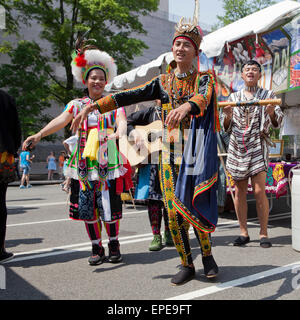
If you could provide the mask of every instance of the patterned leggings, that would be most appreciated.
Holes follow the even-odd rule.
[[[182,215],[176,211],[172,203],[174,198],[175,182],[177,178],[176,168],[174,165],[166,164],[161,164],[161,170],[159,170],[161,185],[163,191],[164,201],[167,208],[169,219],[169,226],[175,246],[180,257],[182,265],[185,266],[189,265],[193,263],[189,241],[189,233],[190,223],[184,219]],[[204,232],[194,228],[194,231],[200,246],[202,256],[207,256],[211,255],[211,239],[210,234]]]
[[[102,247],[102,239],[101,235],[102,227],[102,223],[100,219],[93,221],[85,221],[85,224],[88,235],[93,245],[94,244],[98,244]],[[118,240],[119,230],[120,220],[116,220],[116,221],[108,223],[109,222],[103,222],[105,228],[109,239],[109,241],[114,240]]]
[[[165,230],[169,230],[169,226],[168,215],[167,211],[164,206],[163,202],[159,200],[153,200],[149,199],[148,202],[148,213],[150,224],[152,229],[153,235],[159,235],[161,230],[162,217],[164,220]]]

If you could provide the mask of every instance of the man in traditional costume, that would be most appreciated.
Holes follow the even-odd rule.
[[[234,242],[235,247],[247,244],[250,240],[247,228],[247,200],[248,180],[250,177],[256,201],[256,208],[260,223],[260,246],[264,248],[272,247],[269,239],[267,230],[269,211],[269,205],[265,190],[266,173],[268,169],[268,144],[270,143],[269,132],[270,128],[279,128],[282,122],[283,114],[280,107],[273,105],[261,106],[254,104],[255,105],[234,107],[229,106],[225,107],[221,119],[225,131],[229,133],[230,137],[226,167],[235,183],[235,208],[240,226],[240,236]],[[231,94],[229,100],[234,102],[271,99],[275,99],[276,97],[273,91],[264,89],[258,86],[258,82],[261,77],[261,67],[259,63],[253,59],[243,64],[241,71],[241,76],[245,83],[245,88],[240,91]]]
[[[172,50],[176,64],[176,68],[172,74],[163,74],[138,87],[107,96],[86,107],[74,120],[72,127],[75,130],[91,111],[96,109],[103,113],[125,106],[141,102],[159,99],[162,103],[163,147],[159,163],[159,173],[164,202],[169,214],[169,225],[175,246],[180,257],[183,269],[170,280],[173,285],[180,285],[194,278],[195,272],[189,241],[189,226],[193,226],[200,245],[205,274],[207,278],[215,278],[218,273],[218,267],[212,255],[212,249],[210,233],[215,230],[218,215],[217,211],[216,186],[218,166],[216,132],[219,128],[216,94],[213,75],[209,72],[198,72],[193,66],[193,60],[197,57],[202,37],[201,31],[197,24],[197,17],[191,22],[186,22],[181,18],[174,35]],[[180,148],[184,133],[188,129],[184,150]],[[180,128],[179,138],[177,140],[173,128]],[[178,165],[178,158],[183,161]]]

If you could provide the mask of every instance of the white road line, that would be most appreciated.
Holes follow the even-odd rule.
[[[60,219],[48,220],[40,221],[30,222],[14,224],[8,224],[7,227],[11,227],[22,226],[31,225],[47,223],[59,222],[68,221],[73,221],[73,220],[69,218],[64,218],[66,219]],[[129,215],[141,213],[145,213],[149,211],[147,210],[139,210],[141,211],[124,212],[123,215]]]
[[[63,254],[74,253],[74,252],[90,250],[91,248],[91,242],[86,242],[82,243],[75,244],[49,248],[39,249],[27,252],[16,253],[15,258],[5,263],[17,262],[29,260],[59,255]],[[153,233],[146,233],[148,234],[134,235],[136,236],[120,237],[119,240],[121,245],[146,241],[153,239]],[[107,240],[103,240],[103,245],[109,241]]]
[[[266,278],[278,274],[283,273],[292,269],[300,266],[300,261],[293,263],[280,267],[275,268],[265,271],[248,276],[244,277],[234,280],[218,284],[218,285],[208,287],[184,294],[165,299],[166,300],[190,300],[217,293],[221,291],[239,286],[252,282]]]
[[[22,208],[37,208],[41,207],[50,206],[64,205],[68,206],[68,202],[66,201],[62,201],[64,202],[60,202],[42,203],[33,203],[31,204],[29,203],[21,205],[11,205],[11,204],[7,206],[7,209],[10,210]]]
[[[28,255],[43,252],[43,254],[38,256],[35,255],[34,257],[43,257],[48,255],[47,251],[52,253],[49,255],[53,255],[73,252],[76,251],[87,250],[90,246],[90,242],[68,245],[57,247],[40,249],[28,252],[18,253],[14,256],[25,255],[26,257],[22,258],[17,258],[22,260],[18,260],[16,261],[21,261],[26,260]],[[122,237],[119,239],[122,244],[124,244],[149,240],[154,236],[150,233],[147,234],[136,235],[134,236]],[[30,224],[45,223],[59,221],[70,221],[70,219],[60,219],[62,220],[41,221],[33,223],[26,223],[15,225],[9,225],[12,226],[16,226]],[[221,229],[230,227],[230,222],[226,222],[218,228]],[[281,219],[286,218],[287,213],[283,214],[278,214],[277,219]],[[78,249],[77,247],[85,246],[89,245],[89,247],[82,248]],[[142,211],[137,211],[140,213],[144,213],[149,211],[144,210]],[[138,212],[128,212],[127,215],[132,214]],[[188,231],[192,236],[193,230]],[[143,238],[136,241],[135,239],[137,238]],[[237,222],[232,222],[237,226]],[[75,248],[71,250],[65,250],[71,248]],[[104,240],[104,243],[108,241]],[[17,259],[13,259],[14,262]],[[63,251],[56,251],[61,250]]]
[[[68,221],[72,221],[72,219],[68,218],[64,218],[66,219],[60,219],[48,220],[31,222],[14,224],[8,224],[7,227],[13,227],[31,225],[47,223],[61,222]],[[238,221],[225,221],[227,222],[223,222],[218,225],[216,230],[221,230],[221,229],[237,227],[238,225]],[[292,214],[289,212],[287,213],[283,213],[274,215],[269,218],[269,221],[278,220],[287,218]],[[124,212],[124,215],[130,215],[140,213],[146,213],[149,211],[147,210],[139,210],[141,211]],[[251,225],[255,225],[259,224],[257,218],[250,218],[252,219],[248,219],[248,224]]]

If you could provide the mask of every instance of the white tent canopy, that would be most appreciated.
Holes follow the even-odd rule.
[[[138,85],[146,82],[158,75],[173,59],[173,54],[170,52],[161,55],[156,59],[147,64],[141,65],[141,66],[130,71],[115,77],[114,81],[106,86],[105,90],[110,91],[126,89],[131,88]]]
[[[300,11],[300,3],[293,1],[283,1],[281,2],[252,14],[235,22],[205,36],[201,44],[201,48],[208,58],[220,55],[225,44],[239,39],[245,36],[261,33],[274,28],[297,15]],[[145,64],[126,73],[117,76],[112,83],[106,86],[106,91],[111,91],[127,89],[142,84],[165,71],[167,64],[171,62],[173,58],[172,52],[168,52],[161,55],[156,59],[147,64]]]
[[[201,44],[201,48],[208,58],[219,56],[225,44],[250,35],[262,33],[274,28],[277,26],[286,22],[293,17],[300,13],[300,3],[293,1],[283,1],[252,14],[205,36]]]

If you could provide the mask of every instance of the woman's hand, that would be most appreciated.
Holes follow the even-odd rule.
[[[116,133],[113,133],[107,136],[107,140],[115,140],[119,139],[119,135],[118,132],[114,132]]]
[[[30,136],[24,141],[22,146],[22,150],[24,150],[24,151],[33,149],[38,143],[41,139],[42,137],[41,133],[37,133],[37,134]]]
[[[70,128],[74,134],[82,125],[83,123],[83,121],[87,119],[89,113],[91,112],[95,109],[95,105],[93,104],[89,104],[91,105],[87,105],[82,111],[80,111],[74,119],[72,123]]]
[[[179,107],[170,111],[167,117],[165,122],[167,126],[174,128],[179,126],[180,123],[186,116],[191,110],[191,106],[189,102],[183,104]]]

